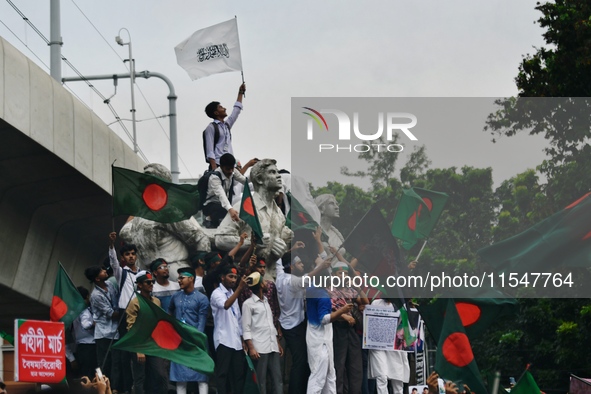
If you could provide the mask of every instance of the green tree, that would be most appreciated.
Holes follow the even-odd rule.
[[[549,157],[538,168],[548,179],[545,192],[556,211],[591,189],[591,173],[587,170],[591,165],[591,148],[588,143],[591,136],[591,104],[587,98],[591,96],[591,3],[585,0],[558,0],[552,3],[548,2],[535,7],[543,14],[537,22],[546,30],[543,36],[547,47],[537,48],[533,55],[526,55],[519,66],[518,74],[515,79],[518,90],[518,97],[498,100],[499,110],[489,116],[486,129],[494,136],[511,136],[526,130],[531,134],[543,134],[550,144],[546,151]]]

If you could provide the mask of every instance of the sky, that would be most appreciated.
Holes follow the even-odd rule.
[[[471,0],[369,1],[339,0],[284,2],[254,0],[247,2],[230,1],[214,2],[180,0],[102,1],[61,0],[61,24],[64,56],[84,75],[100,75],[129,72],[121,59],[128,58],[128,47],[117,46],[114,39],[122,27],[129,30],[137,71],[148,70],[166,75],[174,84],[177,97],[180,178],[198,178],[206,168],[201,140],[202,132],[210,121],[204,113],[205,104],[215,100],[230,108],[235,100],[242,76],[237,72],[220,74],[193,81],[176,62],[174,47],[197,30],[237,17],[245,79],[247,86],[243,112],[233,129],[234,153],[243,164],[252,157],[277,159],[279,168],[291,168],[291,97],[503,97],[517,94],[514,80],[522,56],[543,45],[542,30],[535,22],[542,14],[535,10],[536,0],[475,2]],[[442,143],[426,145],[432,168],[467,165],[493,168],[495,184],[543,161],[544,139],[524,135],[503,139],[493,145],[490,134],[474,129],[469,137],[450,131],[443,144],[463,144],[474,154],[451,155]],[[150,119],[168,113],[168,89],[162,80],[136,79],[137,134],[139,147],[150,162],[170,164],[168,118]],[[0,35],[48,72],[49,47],[23,20],[7,1],[0,1]],[[49,1],[11,0],[45,36],[49,38]],[[108,124],[115,122],[115,117],[98,96],[83,82],[68,82],[67,87]],[[130,82],[120,80],[111,103],[121,118],[131,119]],[[107,98],[114,93],[113,81],[94,81],[94,86]],[[109,127],[131,146],[131,141],[118,122]],[[63,76],[77,76],[69,67],[63,64]],[[321,181],[312,174],[310,181],[317,187]],[[350,182],[349,178],[336,176],[335,181]],[[124,121],[130,133],[131,121]],[[121,38],[129,40],[124,30]]]

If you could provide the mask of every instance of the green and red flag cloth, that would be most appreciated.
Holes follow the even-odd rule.
[[[397,333],[402,332],[404,340],[404,347],[410,347],[416,340],[416,332],[412,328],[409,321],[408,314],[407,310],[405,305],[399,309],[400,314],[400,318],[399,323],[397,329]]]
[[[513,319],[517,316],[518,308],[517,301],[513,298],[499,298],[505,296],[494,289],[490,289],[480,293],[475,292],[474,297],[489,297],[487,298],[452,298],[465,330],[470,339],[474,340],[486,331],[491,324],[502,318]],[[417,307],[434,340],[437,341],[440,335],[447,306],[447,299],[443,298],[433,299],[429,304],[422,304]],[[462,295],[466,294],[465,289],[462,289]]]
[[[552,270],[558,267],[588,267],[591,256],[591,193],[588,193],[563,209],[519,234],[485,248],[481,249],[477,252],[481,258],[499,271],[504,270],[523,272],[530,271],[543,272],[543,270]]]
[[[199,372],[212,375],[214,368],[214,363],[207,351],[207,336],[195,328],[179,321],[156,305],[142,296],[137,296],[140,308],[135,323],[125,336],[113,344],[113,348],[132,352],[145,354],[170,360]]]
[[[436,356],[435,369],[442,379],[454,381],[460,388],[464,384],[468,385],[472,391],[478,394],[487,393],[474,357],[470,342],[462,324],[460,317],[457,312],[455,304],[452,299],[448,299],[443,325],[439,339]]]
[[[255,237],[257,244],[262,244],[263,233],[251,192],[250,190],[248,178],[246,178],[243,191],[240,209],[239,218],[243,220],[249,226],[255,234]]]
[[[286,226],[290,228],[292,231],[305,230],[315,231],[320,226],[313,218],[299,201],[290,192],[286,192],[290,203],[290,210],[286,217]],[[321,236],[322,241],[328,242],[328,236],[323,232]]]
[[[399,203],[397,209],[392,225],[391,230],[393,236],[403,241],[402,245],[404,249],[409,250],[420,240],[427,239],[437,222],[440,216],[443,211],[449,197],[447,194],[443,193],[415,187],[410,189],[403,189],[403,194]]]
[[[243,394],[259,394],[260,392],[258,383],[258,379],[256,374],[256,370],[250,356],[245,352],[247,367],[244,386],[242,390]]]
[[[112,166],[113,194],[113,215],[131,215],[162,223],[172,223],[188,219],[199,211],[200,201],[197,185],[184,184],[180,185],[169,182],[155,176],[118,167]]]
[[[0,337],[2,338],[7,342],[12,345],[14,345],[14,337],[6,332],[1,330],[0,331]]]
[[[380,282],[385,283],[385,277],[392,275],[400,275],[402,266],[400,254],[397,243],[391,233],[388,225],[376,204],[365,215],[350,233],[344,242],[343,245],[351,255],[357,258],[361,264],[365,267],[368,274],[380,277]],[[395,294],[384,294],[384,297],[395,298],[401,296],[396,289]],[[392,288],[384,288],[383,291],[390,292],[394,292]]]
[[[319,225],[312,217],[297,199],[289,192],[287,194],[290,204],[290,210],[286,218],[286,226],[287,226],[294,231],[301,229],[308,229],[312,231],[315,231]]]
[[[530,372],[526,370],[523,376],[519,380],[516,384],[511,390],[511,394],[540,394],[541,392],[533,377]]]
[[[59,266],[55,282],[54,293],[50,309],[50,320],[54,322],[63,322],[65,327],[68,329],[73,322],[87,307],[86,303],[71,280],[60,262],[58,262]]]

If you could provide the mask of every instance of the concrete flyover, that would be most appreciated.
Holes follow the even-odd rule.
[[[29,59],[0,37],[0,329],[12,333],[15,318],[49,320],[49,309],[59,260],[77,285],[91,286],[82,273],[87,266],[101,263],[107,255],[107,236],[113,226],[111,211],[111,163],[116,160],[118,166],[140,171],[145,163],[89,109]],[[121,228],[123,219],[117,218],[114,228]]]

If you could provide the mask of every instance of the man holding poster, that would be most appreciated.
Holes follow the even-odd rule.
[[[377,394],[388,394],[388,381],[390,381],[393,389],[393,394],[403,394],[403,383],[409,381],[410,375],[410,368],[406,351],[394,350],[393,347],[387,350],[369,350],[368,369],[368,377],[371,379],[376,379]],[[372,302],[372,306],[394,311],[395,307],[389,299],[377,299]],[[390,324],[394,336],[398,325],[396,320],[396,324]]]

